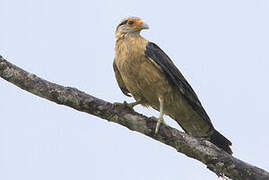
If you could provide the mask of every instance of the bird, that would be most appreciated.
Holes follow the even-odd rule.
[[[118,85],[124,95],[135,98],[135,102],[127,104],[130,108],[140,104],[149,108],[149,106],[160,112],[159,113],[159,117],[156,118],[157,122],[155,130],[156,135],[159,132],[160,124],[165,122],[163,116],[167,115],[176,121],[186,133],[196,137],[206,138],[207,139],[221,149],[232,155],[232,151],[230,147],[233,143],[215,129],[208,115],[204,109],[198,97],[190,85],[186,80],[182,74],[169,57],[158,45],[145,39],[139,34],[143,30],[149,29],[149,27],[140,17],[127,17],[120,22],[116,28],[115,35],[115,54],[113,64],[113,68]]]

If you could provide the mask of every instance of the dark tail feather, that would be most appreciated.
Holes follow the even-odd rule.
[[[213,134],[210,138],[210,142],[211,142],[228,153],[231,154],[233,153],[230,147],[232,144],[231,142],[216,130],[215,130]]]

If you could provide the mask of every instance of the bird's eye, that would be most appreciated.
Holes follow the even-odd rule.
[[[135,22],[133,21],[129,21],[128,24],[131,25]]]

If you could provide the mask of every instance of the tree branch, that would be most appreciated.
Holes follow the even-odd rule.
[[[208,168],[219,176],[225,176],[235,180],[269,180],[269,173],[259,168],[246,163],[228,154],[205,139],[196,138],[163,124],[160,127],[159,133],[155,135],[154,130],[156,125],[155,121],[149,118],[123,106],[117,106],[110,103],[87,94],[74,88],[61,86],[42,79],[33,74],[29,73],[10,63],[0,56],[0,77],[31,93],[43,98],[45,98],[53,102],[73,108],[79,111],[85,112],[101,118],[124,126],[131,130],[139,132],[151,138],[173,147],[178,151],[205,164]]]

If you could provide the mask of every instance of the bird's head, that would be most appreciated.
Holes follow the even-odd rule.
[[[145,29],[149,29],[149,26],[145,23],[144,22],[144,21],[137,17],[131,17],[123,19],[117,27],[116,32],[117,33],[140,33],[141,30]]]

